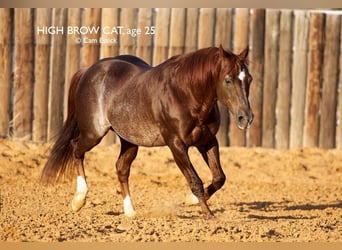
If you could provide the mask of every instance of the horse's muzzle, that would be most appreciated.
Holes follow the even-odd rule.
[[[254,114],[251,112],[247,113],[249,114],[244,113],[240,113],[236,115],[235,120],[236,118],[236,123],[238,127],[239,128],[243,130],[249,128],[252,123],[252,122],[254,118]]]

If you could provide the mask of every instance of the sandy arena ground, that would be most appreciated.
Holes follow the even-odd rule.
[[[321,241],[342,241],[342,151],[335,150],[305,149],[285,151],[257,148],[221,148],[221,159],[227,178],[226,185],[209,200],[209,205],[215,214],[216,220],[203,221],[199,206],[189,204],[189,189],[184,178],[175,164],[168,148],[141,148],[132,168],[130,183],[133,201],[138,215],[131,220],[123,215],[122,202],[114,166],[119,152],[119,145],[99,146],[86,155],[86,170],[90,190],[85,207],[78,213],[71,212],[70,202],[75,188],[75,183],[64,183],[48,188],[41,186],[38,181],[40,173],[49,154],[50,144],[41,145],[23,142],[0,141],[0,241],[37,241],[52,242],[69,241],[92,242],[137,242],[160,241],[164,242],[185,241],[223,242],[294,241],[298,242]],[[191,150],[191,158],[203,181],[207,185],[211,180],[210,172],[195,150]]]

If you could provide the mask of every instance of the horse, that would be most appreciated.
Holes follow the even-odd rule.
[[[206,201],[225,184],[226,177],[221,166],[219,155],[219,146],[216,136],[220,122],[218,100],[227,107],[233,116],[236,124],[241,129],[247,129],[253,121],[253,115],[248,98],[252,78],[247,66],[248,47],[239,54],[224,50],[221,45],[217,47],[210,47],[171,57],[154,68],[138,57],[131,55],[121,55],[100,60],[89,67],[78,71],[73,75],[69,89],[67,118],[52,148],[51,153],[42,171],[41,181],[46,184],[55,184],[64,177],[76,178],[76,191],[71,203],[72,210],[79,211],[85,204],[88,189],[84,167],[84,154],[97,145],[110,129],[118,135],[121,145],[120,153],[116,163],[116,170],[121,189],[124,214],[129,217],[136,215],[129,190],[130,167],[137,154],[139,146],[152,147],[167,146],[171,151],[175,161],[184,176],[206,219],[215,218]],[[196,147],[211,170],[213,182],[205,188],[189,158],[188,151],[189,147]]]

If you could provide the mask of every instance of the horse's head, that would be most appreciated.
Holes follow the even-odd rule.
[[[247,60],[248,51],[248,47],[244,50],[238,55],[223,50],[222,46],[220,46],[219,51],[222,66],[220,74],[219,81],[217,88],[217,93],[218,99],[223,105],[227,106],[229,111],[234,115],[237,126],[241,129],[245,129],[249,127],[252,122],[253,118],[253,114],[251,110],[250,105],[248,98],[249,94],[249,90],[252,79],[252,77],[249,72],[246,64]]]

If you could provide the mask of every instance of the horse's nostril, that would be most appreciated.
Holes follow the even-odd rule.
[[[241,114],[237,114],[236,117],[236,122],[237,126],[241,129],[246,129],[248,127],[248,123],[249,121],[248,116]]]
[[[238,117],[238,121],[240,124],[244,122],[246,120],[248,120],[246,116],[240,115]]]

